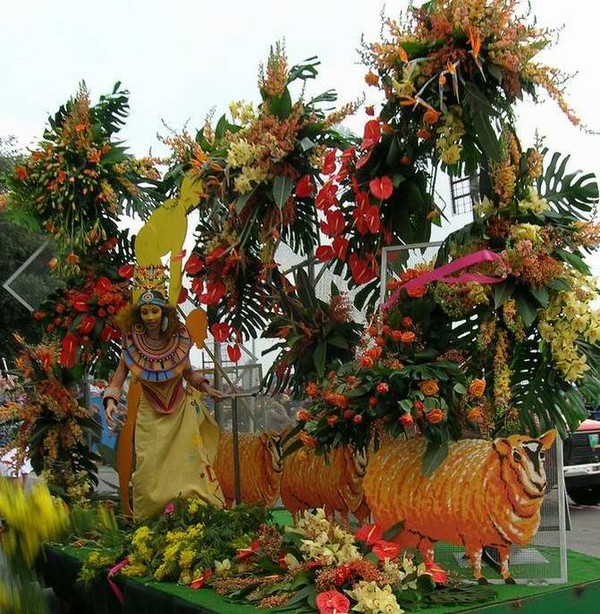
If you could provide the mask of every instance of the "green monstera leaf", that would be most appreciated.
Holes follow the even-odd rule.
[[[550,203],[552,207],[558,214],[578,219],[588,219],[598,201],[599,193],[597,180],[593,173],[582,174],[582,171],[567,172],[567,167],[571,155],[562,156],[562,153],[555,152],[546,166],[543,175],[538,178],[537,187],[540,196]],[[547,156],[548,149],[542,152]]]

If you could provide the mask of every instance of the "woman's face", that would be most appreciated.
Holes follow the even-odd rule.
[[[162,310],[160,306],[149,304],[151,305],[142,305],[140,309],[140,313],[142,321],[146,328],[150,331],[160,330],[160,328],[162,317]]]

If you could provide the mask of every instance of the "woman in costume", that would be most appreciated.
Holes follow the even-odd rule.
[[[135,425],[135,469],[132,476],[133,492],[133,514],[136,519],[144,519],[161,513],[169,502],[178,497],[198,496],[207,503],[220,506],[224,504],[223,496],[210,465],[218,443],[218,428],[207,413],[196,390],[217,399],[221,398],[221,393],[211,387],[201,373],[192,369],[189,357],[192,342],[188,330],[180,322],[174,307],[167,305],[163,294],[155,289],[145,289],[134,306],[120,318],[123,331],[123,350],[119,365],[112,380],[103,395],[108,426],[113,427],[123,384],[129,372],[139,380],[142,390]]]

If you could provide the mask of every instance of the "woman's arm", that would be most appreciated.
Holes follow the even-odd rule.
[[[223,396],[222,392],[210,386],[209,380],[205,378],[201,372],[192,368],[191,364],[188,359],[188,364],[183,373],[184,378],[192,387],[217,400],[221,400]]]
[[[103,402],[105,409],[106,417],[108,426],[112,429],[114,427],[115,423],[114,415],[117,411],[118,404],[120,400],[122,387],[129,371],[128,368],[122,357],[110,383],[105,389],[103,396]]]

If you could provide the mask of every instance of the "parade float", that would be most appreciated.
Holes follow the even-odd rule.
[[[552,98],[575,124],[559,72],[537,63],[537,54],[551,42],[552,33],[532,26],[513,0],[464,1],[442,0],[411,9],[400,21],[385,21],[386,38],[361,47],[367,83],[378,91],[379,103],[363,109],[358,103],[324,111],[336,98],[332,91],[308,98],[306,85],[318,76],[316,58],[290,67],[283,45],[275,45],[259,76],[259,103],[232,103],[229,113],[190,136],[187,132],[165,138],[173,153],[160,176],[155,161],[131,159],[112,139],[126,115],[126,95],[118,89],[92,107],[84,89],[52,119],[40,146],[11,177],[10,209],[35,218],[56,240],[57,257],[50,265],[66,283],[35,315],[49,335],[43,346],[25,347],[19,364],[31,385],[26,404],[2,407],[2,415],[19,421],[17,464],[30,454],[34,468],[71,507],[71,530],[60,544],[47,545],[38,569],[59,596],[91,611],[253,612],[265,608],[294,612],[394,612],[428,608],[430,612],[507,611],[517,602],[533,611],[567,611],[593,602],[600,591],[600,563],[565,550],[560,441],[586,417],[585,400],[599,398],[600,319],[592,304],[599,294],[584,257],[599,246],[600,232],[593,219],[599,192],[594,176],[569,169],[569,157],[519,142],[514,105],[524,96]],[[192,339],[201,348],[209,331],[234,363],[241,358],[241,344],[252,338],[278,339],[271,350],[277,354],[263,384],[267,392],[286,390],[299,402],[295,425],[276,432],[223,432],[213,466],[229,508],[212,508],[193,498],[172,501],[159,516],[132,523],[129,496],[137,390],[130,388],[128,415],[119,445],[120,502],[91,502],[96,457],[85,453],[86,431],[95,429],[93,418],[71,397],[68,386],[86,371],[116,366],[119,333],[114,317],[126,301],[136,266],[169,266],[171,304],[193,304],[186,314]],[[436,191],[442,173],[452,180],[468,176],[474,203],[472,219],[431,243],[432,226],[449,223]],[[125,205],[147,221],[133,241],[116,223]],[[360,137],[339,128],[347,115],[367,113]],[[199,214],[191,254],[182,251],[191,210]],[[331,272],[329,295],[317,293],[315,270]],[[284,247],[303,261],[289,272],[278,262]]]

